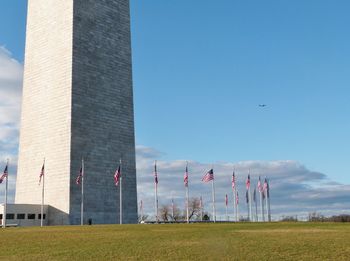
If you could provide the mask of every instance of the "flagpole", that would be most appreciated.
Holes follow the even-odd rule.
[[[251,192],[251,187],[249,183],[248,194],[249,202],[249,206],[250,220],[248,221],[252,221],[252,207]],[[249,178],[250,176],[250,170],[249,172]]]
[[[6,224],[7,218],[6,220],[7,212],[7,200],[8,196],[7,198],[8,192],[8,185],[9,169],[9,159],[7,159],[7,172],[5,188],[5,200],[4,209],[3,224],[3,228],[6,228]]]
[[[44,206],[44,195],[45,179],[45,157],[44,159],[44,172],[42,176],[43,181],[42,186],[42,195],[41,210],[41,227],[43,227],[43,222]]]
[[[157,183],[155,179],[155,183],[154,181],[155,185],[155,210],[156,222],[159,222],[158,211],[158,192],[157,185],[158,181]],[[157,173],[156,167],[157,161],[155,161],[155,175],[159,175]],[[158,177],[157,178],[158,180]]]
[[[254,199],[255,207],[255,221],[258,222],[258,210],[257,203],[256,190],[256,186],[254,191],[255,195],[255,201]]]
[[[187,185],[186,190],[186,218],[188,224],[189,222],[189,189]]]
[[[186,193],[186,211],[187,223],[189,223],[189,184],[188,179],[189,181],[188,172],[188,163],[187,161],[186,170],[187,178]]]
[[[202,196],[200,196],[200,205],[201,217],[201,221],[203,221],[203,205]]]
[[[143,220],[143,203],[142,199],[140,203],[141,207],[140,205],[141,215],[141,223]]]
[[[84,222],[84,179],[85,171],[84,162],[84,158],[82,158],[82,163],[81,184],[82,184],[81,189],[81,226],[83,226]]]
[[[236,218],[236,199],[235,190],[233,187],[232,191],[233,189],[232,194],[233,192],[233,220],[236,221],[237,221]]]
[[[263,201],[263,191],[260,177],[259,175],[259,185],[260,183],[258,190],[259,188],[260,204],[261,220],[263,223],[265,220],[264,216]]]
[[[233,170],[232,182],[232,186],[233,200],[233,220],[237,222],[236,207],[236,185],[235,170]]]
[[[236,191],[236,221],[239,222],[239,202],[237,202],[238,193]]]
[[[250,217],[250,221],[253,221],[253,217],[252,206],[252,200],[251,189],[249,186],[249,205]]]
[[[268,196],[268,221],[271,222],[271,216],[270,203],[270,199]]]
[[[265,210],[264,195],[264,191],[262,191],[261,194],[261,205],[262,211],[261,209],[262,213],[262,219],[264,223],[265,221]]]
[[[213,218],[215,224],[216,222],[216,216],[215,201],[215,192],[214,177],[212,180],[212,190],[213,206]]]
[[[172,195],[172,218],[174,222],[174,200]]]
[[[247,206],[248,216],[248,220],[250,223],[251,219],[250,213],[251,215],[249,205],[250,205],[249,192],[247,191],[245,192],[248,192],[248,198],[247,196],[248,200],[247,204],[248,202]]]
[[[248,205],[248,210],[249,222],[253,221],[252,220],[251,204],[250,187],[249,186],[248,191],[248,202],[249,200]]]
[[[235,214],[236,222],[239,222],[238,207],[237,197],[238,197],[236,186],[234,190],[235,192],[235,204],[234,202],[235,206]]]
[[[156,210],[155,208],[156,218],[156,222],[159,222],[158,213],[158,195],[157,184],[155,184],[155,206]]]
[[[227,193],[225,199],[226,213],[226,218],[228,222],[229,220],[228,213],[228,209],[227,196],[228,198]]]
[[[265,220],[264,213],[263,200],[263,196],[262,194],[263,192],[261,188],[259,193],[260,195],[260,202],[261,214],[262,222],[266,221]]]
[[[268,221],[268,208],[267,195],[265,195],[265,208],[267,219],[266,221]]]
[[[119,216],[120,214],[120,224],[123,224],[122,215],[122,182],[123,178],[122,165],[122,160],[120,157],[120,188],[119,186],[120,192],[120,197],[119,201],[120,205],[119,209],[120,211]]]
[[[270,198],[269,187],[269,183],[267,183],[267,195],[268,209],[268,221],[271,222],[271,217],[270,202]]]

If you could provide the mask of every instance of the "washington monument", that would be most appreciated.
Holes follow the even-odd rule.
[[[80,224],[81,187],[75,184],[75,179],[79,172],[82,157],[85,163],[84,188],[84,223],[103,224],[119,223],[119,192],[113,181],[113,175],[122,158],[123,206],[123,223],[137,223],[137,203],[132,75],[129,0],[28,0],[28,7],[25,64],[18,169],[15,204],[41,204],[42,193],[38,183],[41,167],[45,158],[45,203],[48,207],[48,225]]]

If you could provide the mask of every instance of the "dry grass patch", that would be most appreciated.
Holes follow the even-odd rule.
[[[350,225],[346,224],[322,223],[247,223],[235,224],[190,224],[146,225],[106,226],[23,228],[16,228],[0,230],[0,260],[349,260],[350,254],[350,247],[348,243],[350,239]]]

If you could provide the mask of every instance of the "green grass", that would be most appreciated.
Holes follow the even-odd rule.
[[[243,223],[239,224],[171,224],[167,225],[83,226],[32,228],[16,228],[0,229],[0,260],[350,260],[350,225],[338,223],[273,223],[269,224],[257,223]]]

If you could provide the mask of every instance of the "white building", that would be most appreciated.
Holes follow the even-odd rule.
[[[24,77],[18,167],[15,200],[16,205],[10,205],[7,212],[10,218],[7,223],[38,225],[42,192],[38,184],[38,180],[41,167],[45,161],[45,202],[48,206],[47,225],[78,225],[81,221],[81,186],[76,185],[75,181],[84,157],[84,224],[114,224],[120,221],[120,206],[122,210],[122,223],[137,223],[137,198],[132,75],[129,0],[28,0],[28,7]],[[122,161],[123,205],[119,203],[118,188],[114,185],[113,174],[118,167],[120,158]]]
[[[7,204],[6,225],[9,226],[41,226],[41,205],[25,204]],[[43,225],[48,225],[48,206],[44,204]],[[4,220],[4,204],[0,204],[0,223],[2,227]]]

